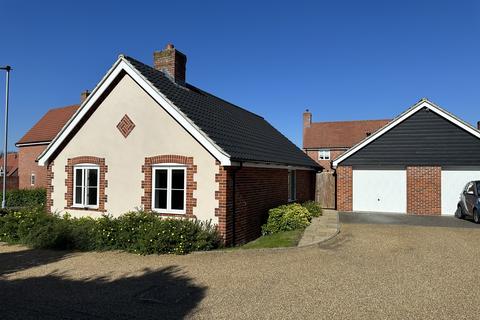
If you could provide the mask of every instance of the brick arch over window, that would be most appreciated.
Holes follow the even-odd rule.
[[[67,176],[65,183],[67,190],[65,194],[65,199],[67,204],[65,208],[66,209],[83,210],[105,212],[105,204],[107,201],[107,197],[105,192],[108,182],[106,179],[106,172],[108,172],[108,167],[105,163],[105,158],[100,158],[92,156],[81,156],[73,158],[69,158],[65,167],[65,169]],[[99,198],[98,209],[89,208],[85,209],[81,208],[73,207],[73,200],[74,166],[81,164],[94,164],[99,166]]]
[[[184,216],[190,218],[196,218],[193,214],[193,208],[196,207],[197,199],[193,197],[193,193],[197,188],[197,183],[194,179],[194,176],[197,171],[197,166],[194,164],[193,157],[189,157],[178,155],[157,155],[159,156],[147,157],[146,156],[144,165],[142,167],[142,173],[144,173],[144,179],[142,182],[141,186],[144,191],[144,194],[141,198],[141,203],[144,210],[148,211],[152,210],[152,166],[157,164],[168,163],[182,164],[186,166],[186,182],[187,186],[186,191],[186,203],[185,214],[171,214],[159,213],[159,215],[168,216]]]

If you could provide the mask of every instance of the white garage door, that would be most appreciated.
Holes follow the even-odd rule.
[[[406,170],[353,170],[353,211],[389,212],[406,213],[407,200],[406,197]]]
[[[455,213],[459,199],[460,194],[467,182],[474,180],[480,180],[480,170],[452,170],[442,169],[441,180],[441,199],[442,215],[452,215]]]

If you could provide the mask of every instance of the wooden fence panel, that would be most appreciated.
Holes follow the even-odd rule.
[[[315,200],[320,204],[322,208],[335,209],[335,202],[336,198],[335,194],[335,177],[333,172],[320,172],[322,173],[317,173],[316,178],[316,191]]]
[[[7,176],[6,183],[6,190],[14,190],[19,189],[19,177],[17,176]],[[2,193],[3,177],[0,176],[0,193]]]

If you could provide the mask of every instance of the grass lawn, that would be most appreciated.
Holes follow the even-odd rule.
[[[304,230],[302,228],[297,230],[280,232],[275,234],[265,236],[261,236],[261,237],[242,246],[238,247],[240,249],[252,249],[265,248],[288,247],[298,246],[297,245],[301,238]]]

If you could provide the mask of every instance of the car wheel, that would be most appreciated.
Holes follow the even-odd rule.
[[[462,209],[461,205],[458,205],[457,209],[455,213],[455,216],[459,219],[463,219],[464,217],[463,209]]]
[[[478,209],[474,209],[473,214],[473,218],[475,223],[479,224],[480,222],[480,215],[478,211],[476,210]]]

